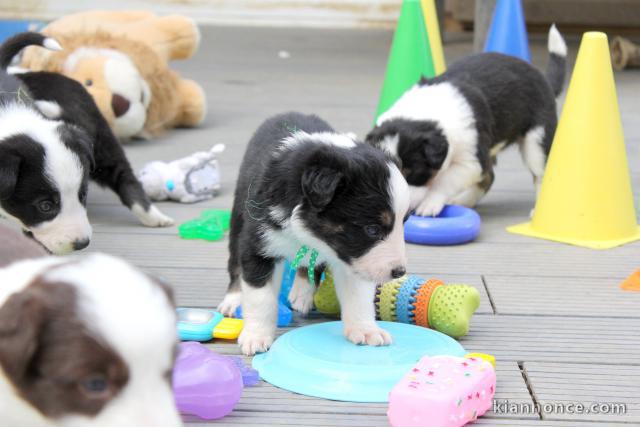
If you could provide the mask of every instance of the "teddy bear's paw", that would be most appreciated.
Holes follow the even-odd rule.
[[[206,114],[206,97],[204,91],[201,86],[192,80],[182,79],[179,83],[178,89],[182,102],[179,115],[176,118],[176,124],[181,126],[192,127],[198,126],[204,121]]]
[[[132,212],[136,215],[143,225],[150,227],[166,227],[170,226],[174,224],[174,220],[171,218],[165,215],[158,209],[154,205],[150,205],[146,212],[140,205],[134,205],[132,208]]]

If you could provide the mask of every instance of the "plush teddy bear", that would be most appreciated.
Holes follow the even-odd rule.
[[[159,161],[150,162],[140,170],[137,176],[148,196],[155,201],[173,200],[183,203],[192,203],[212,198],[217,195],[220,188],[220,178],[216,156],[225,149],[224,144],[217,144],[209,152],[197,152],[189,156],[168,163]]]
[[[118,137],[122,140],[155,136],[174,126],[196,126],[203,121],[206,109],[205,95],[201,87],[193,81],[182,78],[168,67],[169,60],[190,58],[198,48],[200,36],[197,26],[190,18],[174,15],[160,17],[147,11],[91,11],[69,15],[52,22],[43,29],[43,33],[56,39],[63,47],[63,51],[57,52],[31,48],[25,49],[20,66],[35,71],[45,70],[62,73],[82,83],[93,97],[100,110]]]

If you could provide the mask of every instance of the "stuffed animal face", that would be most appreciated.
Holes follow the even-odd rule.
[[[64,64],[64,74],[82,83],[95,100],[100,110],[113,129],[116,136],[122,139],[127,139],[138,136],[143,137],[143,130],[147,116],[147,112],[151,99],[151,92],[148,84],[142,77],[129,57],[112,49],[80,48],[68,57]]]

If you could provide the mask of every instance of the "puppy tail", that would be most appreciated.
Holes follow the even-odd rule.
[[[557,97],[562,93],[564,86],[566,70],[566,64],[567,46],[564,39],[554,24],[550,28],[548,38],[548,42],[549,60],[546,72],[546,77],[556,97]]]
[[[0,47],[0,68],[3,70],[7,70],[13,59],[21,50],[28,46],[37,45],[52,50],[62,50],[61,45],[54,39],[46,36],[40,33],[32,32],[22,32],[6,40]]]

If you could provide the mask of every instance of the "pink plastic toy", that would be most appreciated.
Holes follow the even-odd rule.
[[[184,342],[180,344],[179,354],[174,367],[173,384],[174,394],[179,411],[183,414],[194,415],[207,420],[222,418],[231,412],[239,400],[243,389],[243,379],[241,370],[232,358],[214,353],[198,342]]]
[[[491,408],[496,384],[495,371],[491,363],[476,357],[464,358],[449,356],[423,357],[418,363],[392,390],[389,397],[388,417],[393,427],[459,427],[473,421]]]

